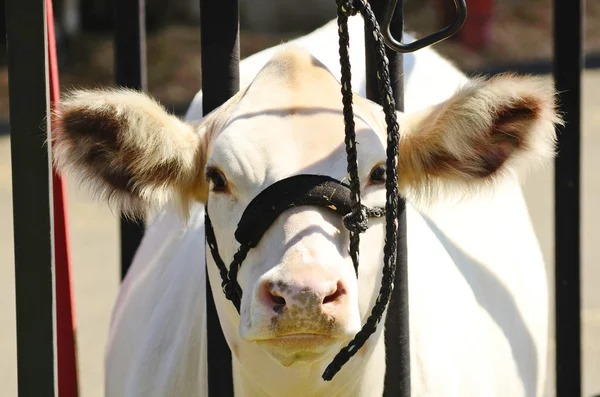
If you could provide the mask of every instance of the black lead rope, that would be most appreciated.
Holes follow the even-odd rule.
[[[345,130],[345,141],[349,186],[329,177],[320,175],[298,175],[278,181],[258,194],[245,209],[235,233],[235,238],[240,244],[228,269],[220,256],[207,205],[205,217],[206,240],[222,278],[222,288],[225,295],[234,304],[239,314],[242,295],[242,290],[237,281],[237,274],[250,249],[256,247],[263,235],[281,213],[291,208],[304,205],[320,206],[331,210],[342,216],[350,237],[349,252],[358,278],[360,234],[368,229],[368,218],[385,216],[386,220],[382,281],[376,301],[370,315],[360,331],[355,336],[334,358],[321,377],[326,381],[331,380],[348,360],[360,349],[377,329],[387,306],[393,289],[396,269],[398,230],[398,159],[400,136],[396,115],[396,108],[383,36],[373,11],[365,0],[336,0],[339,32],[339,50],[341,70],[341,89]],[[386,199],[385,208],[367,208],[361,204],[357,157],[349,49],[348,17],[361,13],[367,31],[372,32],[375,45],[373,50],[377,66],[377,83],[387,126],[386,171]],[[405,45],[394,41],[389,32],[390,17],[387,21],[387,39],[403,52],[431,44],[426,40]],[[438,41],[451,36],[459,27],[453,25],[439,37],[432,35]],[[464,0],[454,0],[458,8],[464,5]],[[467,13],[458,12],[457,21]],[[388,13],[393,13],[395,6]]]
[[[375,331],[387,306],[393,286],[396,264],[398,188],[397,184],[398,166],[399,128],[396,120],[395,103],[389,77],[389,65],[385,52],[383,39],[376,19],[368,4],[362,0],[347,2],[338,0],[338,15],[343,111],[345,126],[345,141],[348,163],[349,187],[331,178],[319,175],[299,175],[276,182],[256,196],[244,211],[235,234],[236,239],[240,244],[228,270],[220,255],[207,207],[205,218],[206,239],[222,279],[222,288],[225,295],[234,304],[239,314],[242,292],[237,280],[237,274],[250,249],[256,246],[265,232],[279,215],[286,210],[301,205],[313,205],[325,207],[342,215],[350,236],[350,254],[358,278],[359,235],[368,229],[368,217],[386,217],[386,233],[382,284],[375,304],[367,321],[351,342],[340,351],[326,369],[322,376],[328,382],[364,344]],[[381,98],[384,98],[384,110],[387,127],[386,196],[385,211],[380,208],[366,208],[361,204],[356,145],[349,54],[348,17],[359,12],[363,15],[367,27],[373,33],[377,47],[378,81]]]
[[[358,254],[359,234],[365,230],[366,219],[360,205],[360,188],[356,152],[354,116],[353,112],[350,62],[348,53],[349,47],[348,18],[359,13],[363,16],[367,30],[373,33],[377,66],[377,81],[387,126],[386,173],[386,201],[385,205],[386,233],[384,248],[384,258],[382,282],[376,302],[367,321],[349,344],[342,349],[328,366],[322,376],[325,381],[330,381],[341,368],[366,342],[371,335],[375,332],[389,301],[393,287],[396,268],[396,250],[398,225],[397,221],[398,209],[398,153],[400,137],[398,124],[396,119],[395,102],[389,75],[389,64],[385,51],[384,41],[376,18],[368,3],[363,0],[347,1],[337,0],[337,19],[339,30],[339,44],[343,109],[345,123],[346,147],[348,162],[348,171],[352,190],[353,206],[352,214],[355,219],[354,231],[351,227],[351,240],[350,245],[352,260],[358,262]]]
[[[258,194],[246,208],[234,236],[240,245],[228,269],[220,256],[208,209],[205,216],[206,239],[222,279],[222,288],[227,299],[231,300],[239,314],[242,295],[242,291],[237,281],[237,274],[250,249],[254,248],[277,217],[286,210],[301,205],[314,205],[328,208],[342,215],[350,236],[350,254],[358,278],[359,235],[368,229],[368,217],[386,217],[386,232],[382,284],[375,304],[367,321],[349,344],[340,351],[326,369],[322,376],[328,382],[364,344],[375,331],[388,304],[393,286],[396,264],[398,188],[398,151],[400,136],[396,119],[395,104],[389,74],[389,65],[385,52],[383,39],[376,19],[368,4],[362,0],[351,2],[338,1],[338,17],[343,111],[345,127],[345,141],[348,163],[349,187],[329,177],[318,175],[299,175],[278,181]],[[374,34],[378,69],[378,83],[387,125],[386,198],[385,209],[364,207],[361,203],[357,158],[355,127],[352,100],[351,74],[349,56],[348,17],[359,13],[363,15],[367,28]]]

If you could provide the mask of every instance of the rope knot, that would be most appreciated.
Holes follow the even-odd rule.
[[[359,11],[359,9],[354,5],[355,1],[353,0],[337,0],[336,2],[338,7],[342,12],[344,16],[348,17],[356,15]]]
[[[359,234],[365,232],[368,228],[367,215],[366,210],[363,206],[357,210],[354,210],[343,217],[344,224],[348,230],[355,234]]]
[[[232,300],[236,298],[237,294],[236,289],[232,281],[227,280],[229,281],[223,281],[221,285],[222,285],[222,290],[225,295],[227,299]]]

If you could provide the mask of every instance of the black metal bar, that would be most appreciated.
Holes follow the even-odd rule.
[[[203,112],[207,114],[221,105],[239,91],[239,60],[240,56],[239,37],[239,9],[238,0],[223,0],[216,2],[208,0],[200,0],[201,8],[201,38],[202,58],[201,62],[202,72]]]
[[[202,74],[203,106],[203,114],[206,115],[224,103],[232,96],[239,91],[239,60],[240,56],[239,35],[239,7],[238,0],[200,0],[201,18],[201,46],[202,56],[201,60]],[[222,331],[213,299],[207,271],[206,278],[207,333],[208,393],[210,397],[233,397],[232,355]]]
[[[583,36],[584,0],[554,0],[554,74],[555,84],[559,94],[559,108],[565,117],[566,125],[558,128],[559,136],[558,140],[559,150],[555,163],[555,289],[556,369],[556,396],[561,397],[581,397],[581,342],[580,265],[580,147],[581,125],[581,75],[584,60],[583,51]]]
[[[385,328],[386,362],[386,371],[384,385],[384,397],[409,397],[411,393],[410,374],[409,330],[408,287],[407,273],[406,206],[404,198],[400,198],[398,208],[398,222],[397,269],[395,277],[395,283],[387,313]],[[390,63],[390,77],[393,87],[397,110],[403,111],[404,107],[403,55],[386,47],[386,54]],[[376,77],[377,70],[375,61],[374,42],[371,31],[365,31],[365,46],[367,82],[366,88],[367,98],[381,104]],[[390,30],[393,36],[402,40],[403,26],[403,0],[399,0],[390,25]],[[387,0],[371,0],[369,3],[381,26],[391,1]]]
[[[121,280],[124,279],[131,265],[136,252],[143,238],[145,231],[145,226],[144,221],[128,219],[121,214],[120,219],[121,252]]]
[[[143,91],[147,91],[146,40],[145,17],[145,0],[120,0],[114,2],[115,20],[115,38],[114,42],[115,68],[115,81],[116,85]],[[121,245],[121,278],[124,278],[131,264],[136,251],[143,237],[145,230],[144,222],[130,220],[121,215],[120,223]]]
[[[9,80],[13,206],[17,340],[18,387],[19,396],[52,397],[56,395],[56,353],[54,317],[55,307],[54,288],[53,227],[51,194],[52,190],[49,145],[45,144],[49,123],[49,97],[46,18],[45,0],[9,0],[6,4],[6,14]]]

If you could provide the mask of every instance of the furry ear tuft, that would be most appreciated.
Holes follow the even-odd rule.
[[[407,116],[404,134],[400,147],[400,180],[404,187],[429,190],[434,186],[453,187],[464,192],[486,186],[499,180],[505,174],[521,174],[534,164],[552,159],[555,153],[556,125],[562,123],[555,106],[555,91],[551,84],[537,77],[518,77],[506,74],[486,80],[474,79],[449,99],[435,107],[419,114]]]
[[[51,135],[55,165],[60,172],[73,172],[81,181],[91,185],[95,193],[131,216],[140,216],[151,206],[159,206],[176,197],[186,212],[189,201],[200,196],[205,183],[201,170],[205,155],[200,134],[191,126],[168,114],[164,108],[145,94],[125,89],[89,90],[72,92],[62,100],[60,108],[54,115],[56,126]]]

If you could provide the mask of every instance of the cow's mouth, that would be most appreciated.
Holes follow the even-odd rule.
[[[282,335],[267,339],[261,339],[256,341],[266,352],[283,366],[288,367],[297,362],[310,363],[320,360],[334,350],[338,345],[340,340],[330,335],[310,333],[297,333]]]

